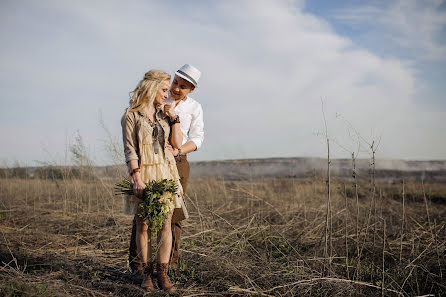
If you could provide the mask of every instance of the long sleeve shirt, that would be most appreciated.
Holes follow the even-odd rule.
[[[175,107],[175,112],[179,115],[180,121],[180,126],[183,136],[183,144],[189,141],[193,141],[196,145],[197,149],[201,147],[204,139],[204,132],[203,111],[200,103],[199,103],[192,98],[188,96],[185,100],[180,101]],[[175,101],[170,97],[165,101],[165,104],[170,104],[175,105]]]

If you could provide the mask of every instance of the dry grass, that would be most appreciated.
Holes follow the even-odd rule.
[[[359,188],[359,225],[356,227],[356,198],[351,184],[343,185],[341,181],[331,183],[332,230],[332,257],[324,258],[324,239],[327,187],[323,179],[314,178],[307,180],[283,179],[256,180],[239,182],[216,179],[194,179],[190,181],[187,203],[191,216],[184,226],[180,273],[172,275],[182,296],[374,296],[383,293],[387,296],[445,295],[446,205],[446,184],[426,184],[424,197],[422,184],[405,183],[405,206],[403,219],[401,184],[377,185],[376,210],[372,209],[370,185],[363,181]],[[68,295],[91,296],[142,296],[144,291],[130,283],[127,262],[127,254],[132,218],[120,213],[121,200],[113,194],[113,180],[84,180],[0,179],[0,296],[64,296]]]

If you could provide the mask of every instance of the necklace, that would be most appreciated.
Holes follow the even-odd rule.
[[[161,133],[162,128],[160,126],[159,122],[156,118],[156,114],[154,114],[154,122],[152,122],[148,116],[144,113],[140,112],[138,113],[143,117],[145,121],[152,129],[152,140],[154,152],[156,154],[158,154],[160,146],[160,142],[164,140],[160,138],[164,138],[163,133]]]

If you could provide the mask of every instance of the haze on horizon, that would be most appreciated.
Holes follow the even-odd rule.
[[[380,140],[377,159],[446,160],[446,4],[444,0],[369,1],[364,4],[349,0],[332,2],[322,1],[285,0],[203,1],[186,2],[170,1],[55,1],[7,0],[0,3],[0,91],[0,131],[1,135],[0,162],[7,164],[17,161],[28,166],[40,164],[34,160],[64,163],[66,150],[75,140],[77,133],[81,135],[90,155],[97,164],[110,164],[110,157],[104,148],[109,138],[100,123],[101,119],[117,143],[121,145],[120,118],[128,103],[128,94],[148,69],[162,69],[172,73],[184,63],[190,63],[202,71],[202,78],[192,97],[203,105],[205,124],[205,139],[201,149],[189,155],[190,160],[215,160],[249,158],[326,156],[321,100],[332,142],[331,151],[333,158],[349,158],[352,151],[357,151],[358,143],[352,127],[368,142]],[[369,157],[362,150],[359,157]]]

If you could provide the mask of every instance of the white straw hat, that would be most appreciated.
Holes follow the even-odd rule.
[[[184,64],[180,69],[175,72],[176,75],[190,82],[195,86],[197,86],[198,81],[201,75],[201,73],[198,69],[191,65],[187,64]]]

